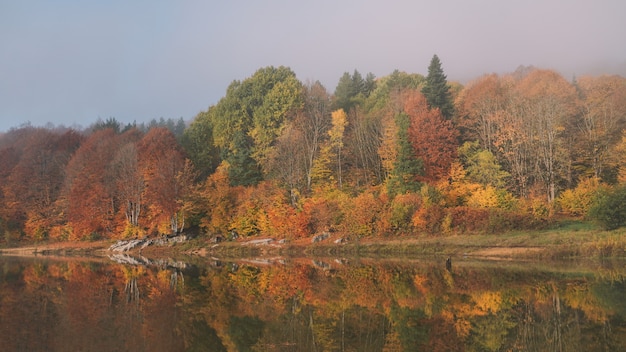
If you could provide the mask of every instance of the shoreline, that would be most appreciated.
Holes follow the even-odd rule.
[[[353,240],[345,240],[341,237],[332,235],[320,242],[316,242],[309,238],[288,241],[261,236],[233,241],[225,241],[217,243],[206,237],[201,237],[174,244],[157,245],[121,252],[153,258],[184,257],[209,258],[213,257],[232,258],[261,257],[357,257],[378,258],[442,256],[465,257],[488,260],[542,260],[596,258],[626,258],[626,227],[612,231],[588,230],[583,231],[562,229],[523,233],[448,235],[432,236],[370,237]],[[116,251],[109,250],[114,240],[102,240],[93,242],[82,241],[76,242],[56,242],[31,244],[10,248],[0,248],[0,256],[44,257],[49,256],[74,257],[104,257]]]

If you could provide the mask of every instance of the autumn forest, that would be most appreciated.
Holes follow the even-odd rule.
[[[626,78],[618,76],[586,76],[566,78],[554,71],[523,66],[506,75],[488,74],[464,85],[448,81],[438,56],[433,57],[426,76],[396,71],[383,77],[346,71],[332,93],[319,82],[301,82],[289,67],[262,67],[250,77],[230,83],[223,98],[188,122],[163,119],[146,124],[122,124],[112,117],[80,130],[60,126],[36,127],[26,124],[0,135],[0,245],[16,245],[22,241],[118,239],[191,231],[202,236],[268,236],[295,240],[326,232],[349,237],[494,233],[511,230],[544,228],[560,217],[591,219],[610,229],[626,225]]]

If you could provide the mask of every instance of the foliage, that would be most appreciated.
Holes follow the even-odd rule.
[[[442,115],[445,119],[450,120],[454,113],[454,107],[450,92],[450,88],[447,82],[447,78],[443,71],[440,60],[436,54],[432,58],[428,68],[428,74],[426,78],[426,81],[421,91],[428,103],[428,106],[432,109],[439,109]]]
[[[347,233],[361,237],[369,236],[377,234],[378,220],[382,211],[383,204],[377,194],[378,193],[376,189],[371,189],[368,191],[360,194],[345,204],[343,212],[350,215],[343,220]]]
[[[459,155],[467,171],[467,178],[471,181],[485,186],[490,185],[497,188],[502,188],[506,185],[510,175],[505,171],[503,171],[494,154],[488,150],[481,150],[477,141],[472,142],[465,142],[459,149]]]
[[[219,151],[215,145],[213,139],[213,127],[209,112],[201,112],[195,118],[189,127],[185,129],[181,139],[181,144],[189,157],[198,173],[198,181],[205,180],[209,175],[213,173],[219,164]]]
[[[421,187],[421,182],[418,181],[418,176],[423,173],[423,161],[417,157],[409,140],[408,132],[410,124],[410,116],[403,112],[396,115],[397,135],[396,139],[397,143],[397,153],[392,163],[393,167],[387,182],[388,193],[392,196],[405,193],[418,191]]]
[[[497,191],[494,187],[490,186],[476,188],[471,195],[467,200],[467,205],[472,207],[479,208],[495,208],[500,206]]]
[[[371,73],[367,73],[365,80],[357,70],[354,70],[353,74],[346,72],[340,78],[336,88],[335,87],[334,102],[334,110],[342,109],[346,112],[350,112],[355,107],[364,101],[376,87],[375,76]]]
[[[557,200],[557,204],[560,206],[561,210],[568,214],[576,216],[586,216],[593,205],[598,195],[605,192],[605,187],[598,178],[590,178],[580,182],[576,188],[566,190],[561,194]]]
[[[412,193],[406,193],[395,196],[389,205],[386,217],[389,228],[387,232],[391,234],[395,233],[400,234],[404,234],[411,233],[413,229],[414,223],[413,219],[417,211],[423,207],[423,203],[421,198],[418,194]]]
[[[204,186],[200,192],[200,198],[202,201],[202,208],[206,209],[207,213],[201,222],[201,226],[210,233],[215,234],[223,234],[228,233],[231,229],[232,214],[236,204],[236,188],[231,187],[229,182],[228,175],[229,165],[224,161],[211,176],[207,178]]]
[[[376,80],[372,74],[346,73],[340,79],[333,97],[319,82],[302,84],[289,67],[264,67],[242,81],[233,81],[220,101],[198,114],[188,126],[184,120],[156,119],[148,123],[123,126],[114,118],[99,121],[81,132],[61,127],[37,128],[27,124],[0,135],[0,229],[4,242],[85,239],[95,233],[106,239],[179,232],[195,226],[211,235],[271,236],[296,239],[322,232],[359,236],[404,234],[478,232],[477,226],[485,226],[485,232],[542,227],[559,211],[571,216],[588,216],[608,227],[622,226],[619,190],[624,183],[626,84],[624,77],[583,77],[570,83],[555,71],[527,68],[506,75],[486,75],[466,85],[448,84],[437,55],[433,57],[428,77],[397,71]],[[456,105],[450,112],[446,109],[454,97]]]
[[[253,76],[241,82],[235,81],[229,86],[226,95],[209,112],[215,146],[219,147],[222,153],[222,159],[228,161],[230,165],[229,177],[233,185],[254,185],[263,179],[262,171],[267,169],[274,145],[274,140],[279,136],[284,125],[301,106],[301,85],[292,70],[282,66],[277,68],[273,67],[268,67],[257,70]]]
[[[626,226],[626,186],[620,185],[606,192],[601,192],[596,201],[589,211],[589,217],[602,225],[605,229],[615,229]]]
[[[410,123],[408,133],[408,138],[417,157],[423,161],[424,170],[420,178],[427,182],[435,182],[448,173],[450,166],[457,155],[457,147],[456,145],[457,133],[449,120],[445,120],[438,108],[429,108],[425,98],[420,92],[414,92],[410,94],[405,103],[405,111],[410,119]]]
[[[460,234],[469,233],[481,232],[488,228],[491,214],[489,210],[485,209],[475,208],[469,206],[467,207],[457,207],[449,208],[447,215],[451,218],[450,230]]]
[[[334,190],[321,190],[312,196],[304,200],[302,211],[307,220],[309,232],[311,234],[338,230],[341,223],[345,215],[342,211],[341,203],[346,199],[346,195],[339,190]]]

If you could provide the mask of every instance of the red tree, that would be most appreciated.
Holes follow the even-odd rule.
[[[144,197],[149,213],[148,218],[152,227],[160,227],[162,232],[165,223],[171,225],[172,232],[179,231],[181,220],[178,213],[181,208],[181,200],[184,190],[181,184],[181,174],[185,169],[185,159],[181,148],[172,133],[167,128],[153,128],[146,134],[138,144],[139,160],[139,167],[146,183]]]
[[[448,173],[451,164],[457,155],[457,137],[458,133],[453,127],[451,122],[443,117],[439,109],[429,109],[426,99],[420,92],[414,91],[409,93],[404,106],[405,112],[410,116],[410,124],[408,132],[409,141],[418,157],[421,158],[424,164],[424,174],[419,177],[422,181],[431,182],[438,180]]]
[[[105,171],[115,152],[117,143],[115,132],[111,129],[96,131],[82,144],[68,164],[64,203],[67,211],[68,221],[73,230],[74,238],[84,238],[93,233],[103,234],[112,230],[115,211],[114,195],[108,183],[113,182],[107,179]]]

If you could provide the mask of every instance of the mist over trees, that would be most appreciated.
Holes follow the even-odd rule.
[[[440,59],[435,54],[425,76],[396,71],[383,78],[355,71],[341,75],[333,94],[319,82],[301,82],[289,67],[262,67],[250,77],[232,82],[221,100],[186,123],[182,120],[154,120],[147,124],[122,124],[113,118],[101,120],[83,130],[56,127],[44,128],[24,125],[0,135],[0,232],[5,245],[20,240],[118,238],[173,233],[190,228],[209,235],[237,233],[244,236],[264,235],[296,239],[326,230],[347,237],[486,232],[544,226],[556,216],[593,216],[609,227],[624,226],[597,204],[616,204],[618,213],[626,202],[620,189],[626,182],[626,79],[619,76],[579,77],[570,81],[550,69],[522,68],[508,75],[485,74],[464,86],[447,82]]]

